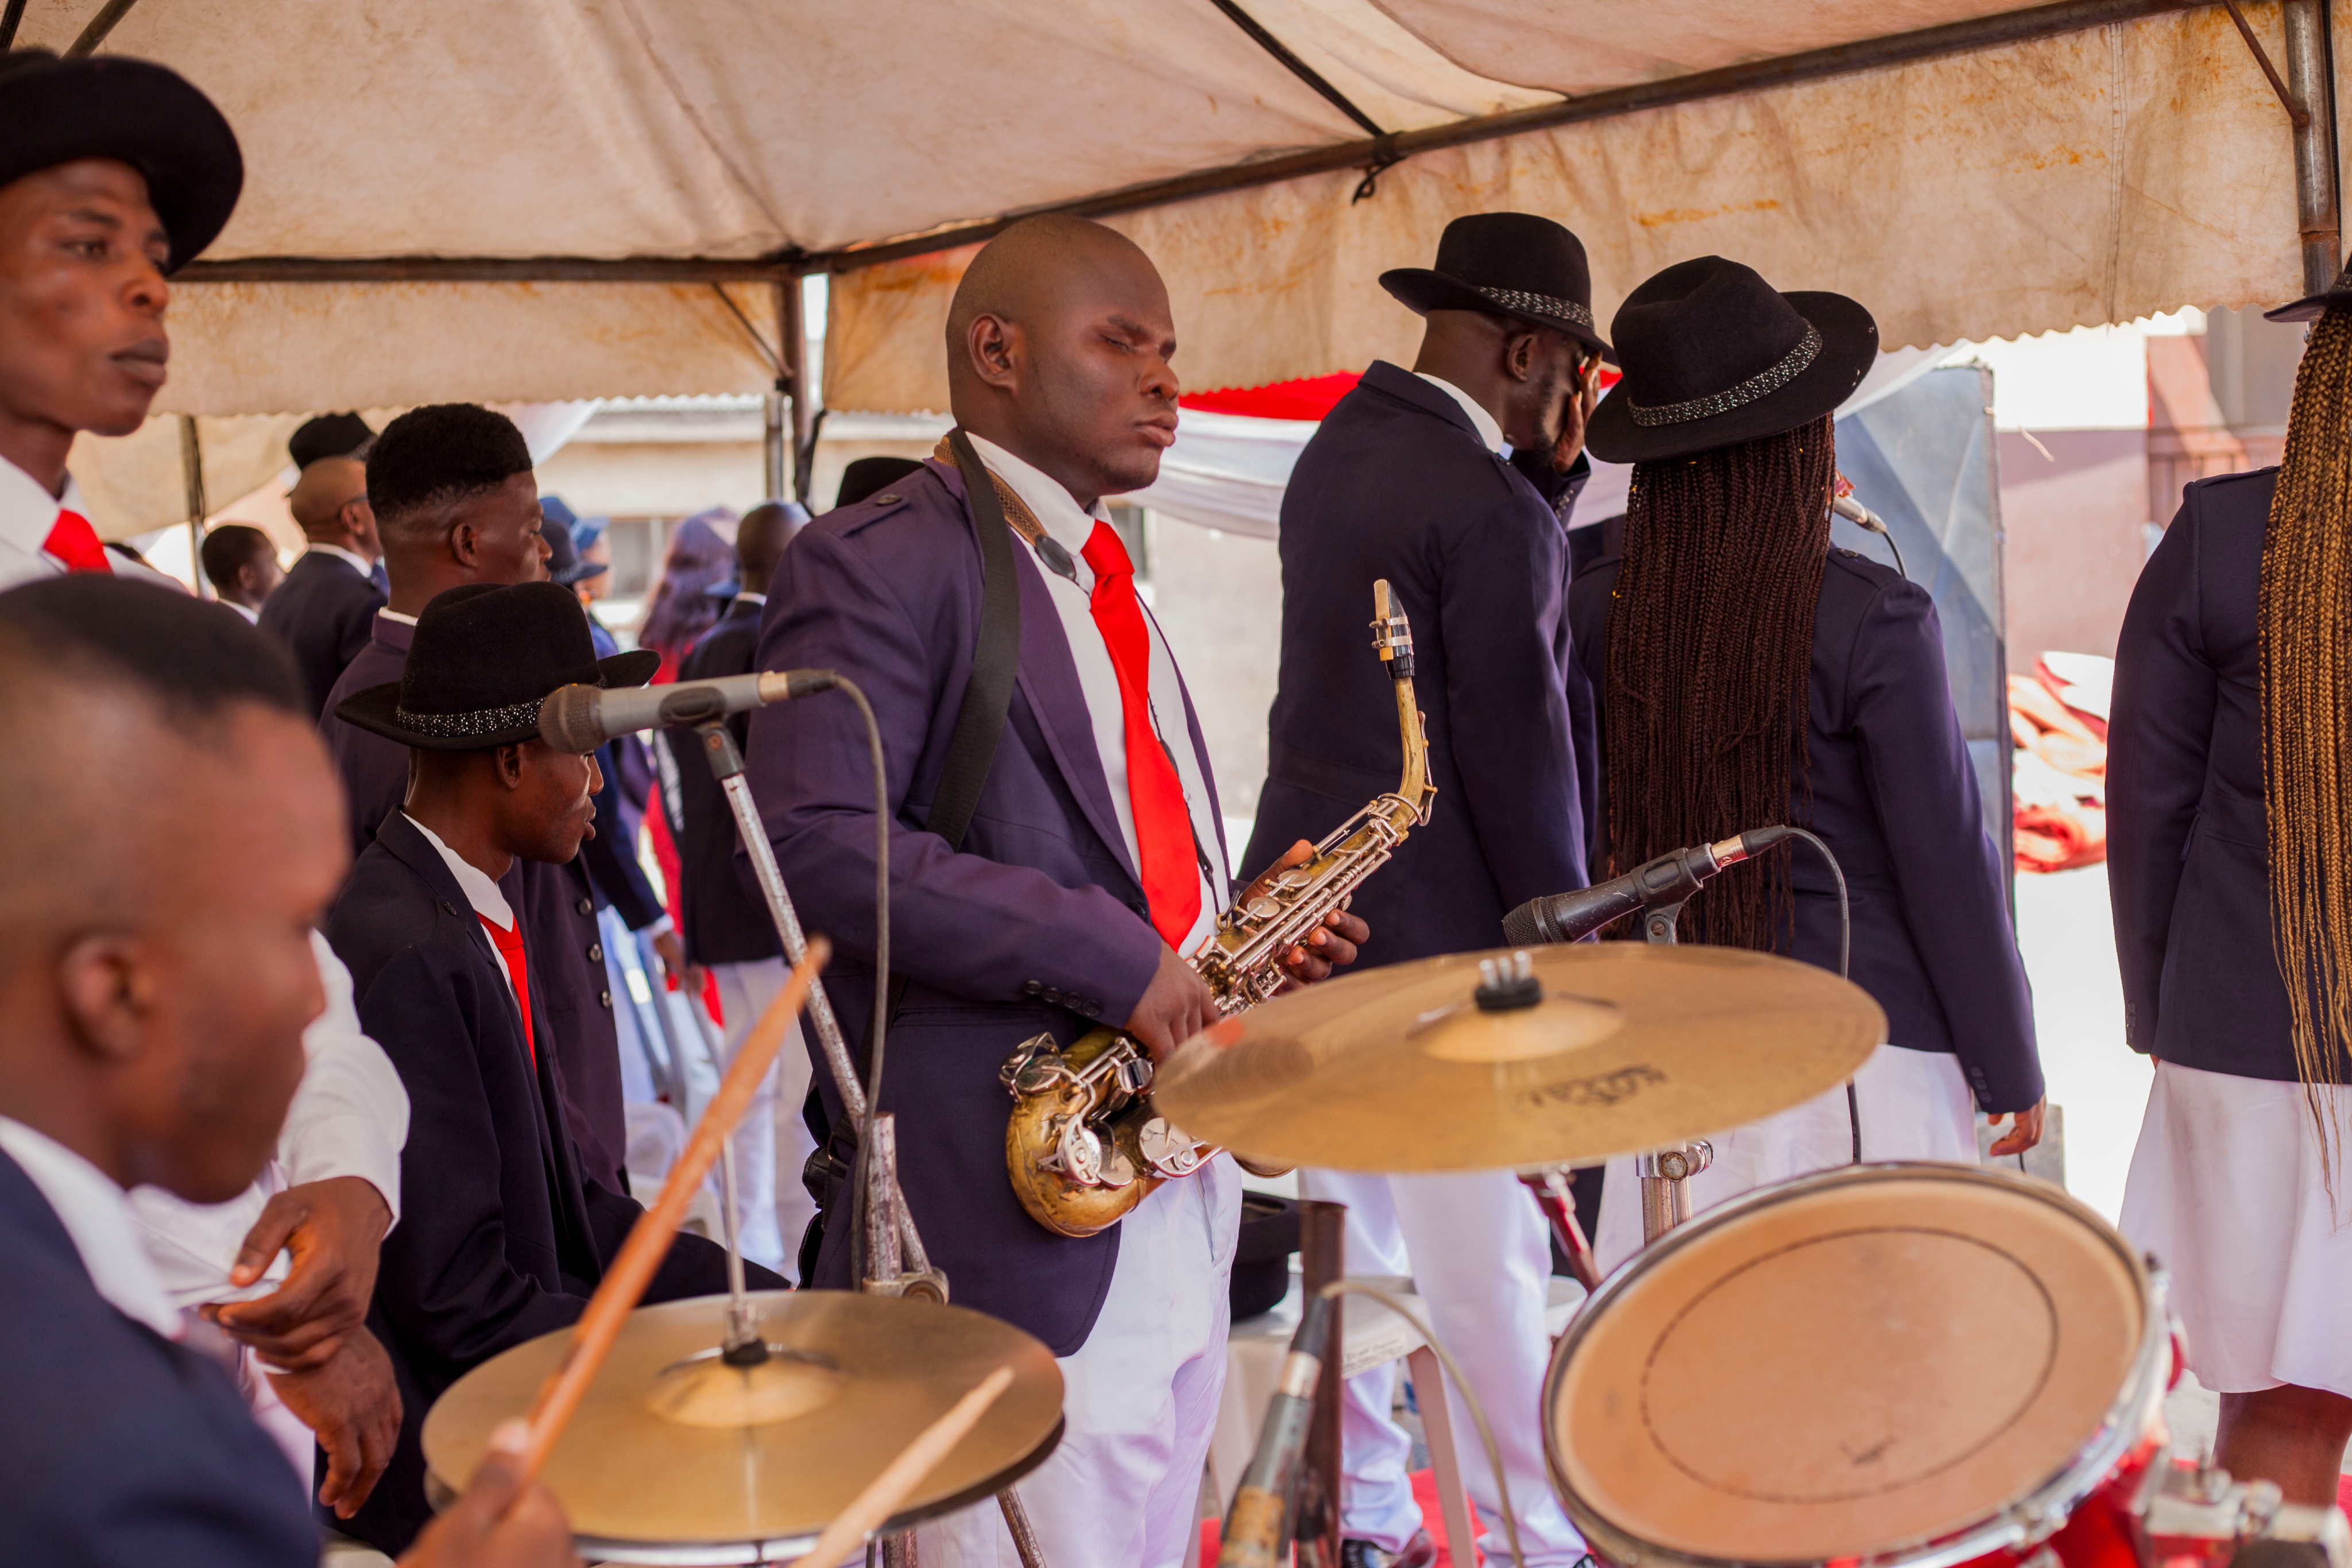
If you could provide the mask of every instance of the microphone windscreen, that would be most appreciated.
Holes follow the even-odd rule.
[[[560,687],[541,703],[539,730],[543,740],[556,750],[581,755],[595,751],[606,738],[598,719],[600,688],[576,684]]]
[[[1545,945],[1557,939],[1553,935],[1547,933],[1539,916],[1539,910],[1544,900],[1530,900],[1507,913],[1503,921],[1503,930],[1508,946],[1519,947]]]

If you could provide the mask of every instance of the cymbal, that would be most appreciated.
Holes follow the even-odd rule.
[[[1012,1325],[967,1309],[905,1298],[807,1290],[753,1293],[770,1359],[743,1371],[719,1361],[727,1299],[709,1296],[636,1311],[542,1471],[590,1559],[713,1563],[767,1561],[790,1542],[804,1547],[915,1437],[1000,1364],[1014,1369],[1013,1384],[915,1492],[893,1524],[912,1523],[989,1495],[1044,1460],[1059,1438],[1064,1380],[1048,1347]],[[476,1469],[497,1423],[523,1414],[572,1339],[568,1328],[502,1353],[462,1377],[430,1409],[422,1442],[432,1479],[446,1490],[460,1490]]]
[[[1528,954],[1541,1000],[1508,1010],[1487,1010],[1477,998],[1482,958],[1510,965],[1511,951],[1445,956],[1374,969],[1298,989],[1216,1024],[1182,1045],[1159,1071],[1150,1092],[1158,1111],[1188,1134],[1271,1163],[1373,1171],[1448,1171],[1593,1161],[1723,1131],[1800,1103],[1849,1078],[1886,1034],[1884,1013],[1864,991],[1826,970],[1763,954],[1716,946],[1589,943],[1537,947]]]

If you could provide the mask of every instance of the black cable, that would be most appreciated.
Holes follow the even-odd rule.
[[[1900,550],[1890,531],[1880,534],[1888,544],[1895,559],[1895,564],[1899,574],[1907,580],[1908,576]]]
[[[1851,917],[1849,894],[1841,866],[1824,841],[1811,831],[1791,827],[1786,830],[1790,836],[1803,840],[1814,847],[1826,862],[1835,881],[1841,914],[1840,974],[1842,978],[1850,978]],[[1846,1088],[1850,1119],[1852,1164],[1861,1164],[1862,1154],[1857,1092],[1853,1080],[1849,1079]]]
[[[857,1148],[851,1173],[852,1188],[850,1250],[852,1289],[857,1288],[866,1277],[864,1258],[868,1153],[872,1145],[871,1130],[882,1087],[885,1040],[887,1025],[890,966],[888,844],[891,818],[886,782],[884,749],[877,718],[864,692],[848,677],[836,675],[834,684],[856,704],[866,730],[875,784],[877,827],[877,926],[875,965],[876,987],[865,1114],[858,1130]]]

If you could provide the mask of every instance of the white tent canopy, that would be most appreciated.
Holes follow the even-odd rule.
[[[1188,386],[1244,386],[1345,369],[1409,351],[1416,326],[1373,282],[1383,267],[1425,263],[1446,220],[1507,206],[1556,215],[1587,241],[1602,319],[1639,278],[1671,261],[1716,251],[1751,262],[1785,287],[1842,289],[1873,308],[1888,346],[2014,335],[2179,308],[2273,302],[2301,291],[2288,118],[2221,5],[2087,0],[2021,13],[2000,0],[1555,0],[1538,10],[1509,0],[863,0],[852,6],[811,0],[383,0],[357,8],[289,0],[140,0],[101,47],[175,66],[224,105],[247,152],[246,193],[227,231],[174,291],[173,373],[157,410],[225,417],[465,398],[503,402],[763,391],[775,382],[780,282],[803,268],[835,270],[824,401],[840,408],[905,412],[944,404],[939,329],[968,249],[859,249],[1089,200],[1157,258],[1174,295]],[[18,42],[63,48],[91,18],[100,0],[30,0]],[[1357,202],[1369,125],[1411,153]],[[2243,6],[2273,61],[2284,58],[2281,5]],[[1892,47],[1872,41],[1937,26],[1979,30]]]

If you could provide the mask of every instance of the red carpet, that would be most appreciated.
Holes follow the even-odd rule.
[[[1434,1568],[1450,1568],[1454,1561],[1449,1551],[1443,1517],[1432,1469],[1414,1471],[1411,1478],[1414,1496],[1436,1547]],[[1200,1568],[1215,1568],[1219,1548],[1221,1521],[1213,1519],[1203,1521]],[[1486,1561],[1482,1552],[1473,1552],[1471,1568]],[[1483,1519],[1477,1522],[1481,1534],[1486,1528]],[[1507,1562],[1509,1555],[1507,1549],[1503,1555]]]

